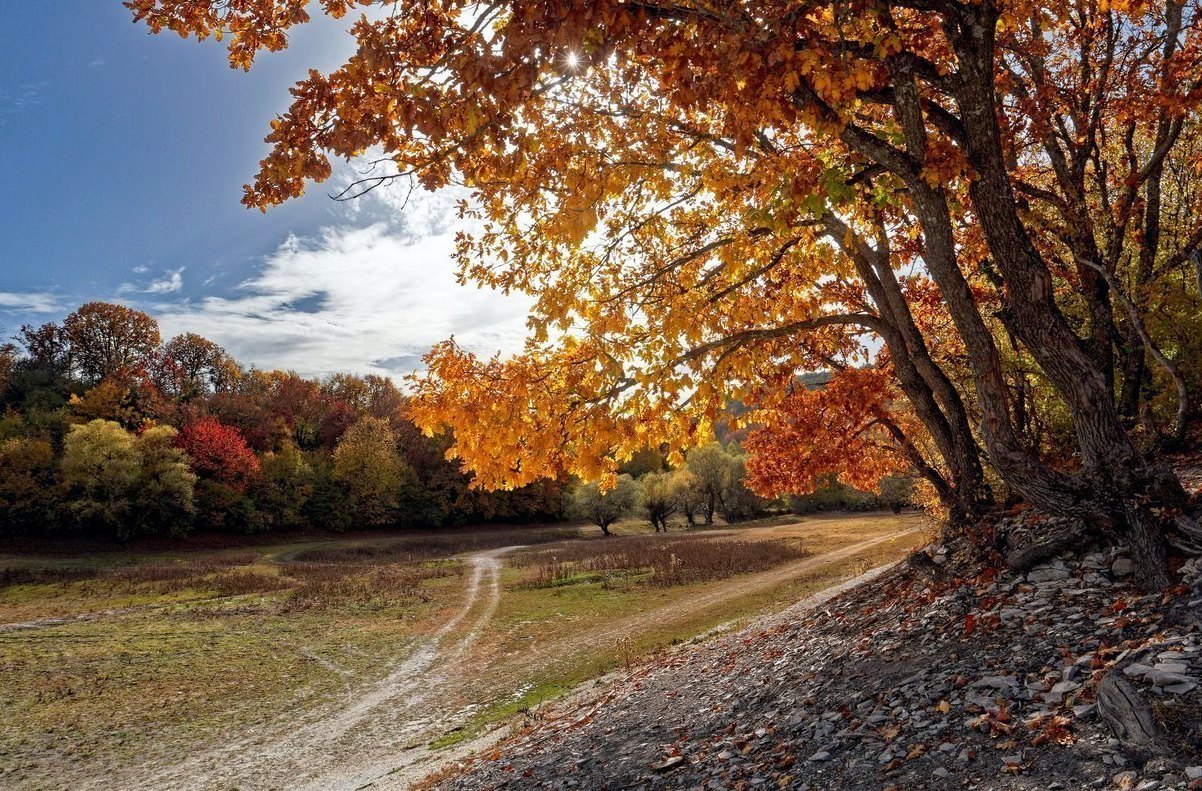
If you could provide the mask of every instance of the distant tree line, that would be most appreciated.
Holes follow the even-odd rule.
[[[504,493],[471,490],[470,478],[444,457],[451,437],[425,437],[405,415],[406,397],[388,377],[337,374],[317,380],[291,372],[244,367],[214,342],[189,332],[163,341],[157,322],[145,313],[117,304],[91,301],[56,323],[22,326],[10,343],[0,346],[0,537],[85,535],[118,539],[206,531],[249,533],[313,528],[331,530],[392,526],[440,526],[482,521],[525,521],[558,518],[563,504],[563,485],[551,480]]]
[[[657,532],[667,532],[670,520],[675,519],[691,527],[699,524],[712,525],[716,514],[729,524],[761,515],[773,503],[754,494],[746,485],[745,455],[735,443],[724,445],[717,441],[695,448],[688,453],[683,464],[672,470],[662,455],[650,449],[636,456],[624,466],[611,487],[598,482],[577,482],[569,489],[566,500],[568,515],[595,523],[608,536],[610,526],[621,518],[638,515],[645,517]]]

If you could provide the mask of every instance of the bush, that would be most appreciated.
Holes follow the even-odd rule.
[[[140,462],[133,436],[115,422],[97,419],[81,426],[74,426],[67,438],[62,465],[64,478],[68,491],[67,507],[81,526],[86,530],[122,538],[129,537],[132,506],[131,496],[139,474]]]
[[[603,491],[599,482],[581,483],[569,491],[567,501],[567,510],[570,516],[580,519],[585,519],[600,527],[604,535],[610,535],[609,527],[619,519],[633,512],[639,500],[639,485],[628,473],[617,476],[613,489]]]
[[[550,548],[523,551],[511,555],[513,565],[527,570],[518,585],[525,587],[551,587],[576,580],[594,581],[614,572],[624,572],[625,576],[646,575],[646,584],[664,587],[721,579],[738,574],[765,570],[808,554],[798,543],[784,540],[745,540],[714,538],[698,535],[678,535],[673,537],[657,536],[625,537],[610,541],[575,542]]]

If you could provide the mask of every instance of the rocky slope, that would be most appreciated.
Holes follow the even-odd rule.
[[[672,654],[560,706],[507,743],[432,784],[446,791],[489,789],[1002,789],[1202,789],[1202,565],[1196,560],[1179,571],[1183,582],[1170,596],[1144,596],[1130,584],[1131,563],[1119,549],[1059,557],[1022,575],[990,571],[968,580],[956,576],[970,565],[951,551],[932,549],[926,559],[898,566],[818,608],[796,608],[741,632]]]

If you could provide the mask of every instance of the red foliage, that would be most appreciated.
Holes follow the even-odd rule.
[[[757,415],[760,426],[751,432],[744,445],[749,455],[747,466],[749,487],[765,496],[811,493],[828,475],[836,475],[841,482],[866,491],[875,490],[883,477],[904,467],[905,462],[884,426],[884,420],[899,421],[902,417],[890,410],[895,398],[887,373],[879,369],[851,369],[837,373],[822,389],[799,389],[789,394],[773,407],[761,410]]]
[[[193,468],[199,476],[225,484],[243,492],[249,483],[260,472],[258,459],[238,430],[211,418],[203,418],[184,427],[179,433],[178,443],[192,459]]]
[[[358,415],[352,407],[344,401],[338,400],[329,404],[328,410],[322,418],[319,433],[319,439],[323,447],[332,451],[349,428],[356,422]]]

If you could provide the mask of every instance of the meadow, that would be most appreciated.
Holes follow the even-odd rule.
[[[77,784],[83,778],[115,777],[145,766],[162,767],[223,744],[231,734],[281,732],[288,723],[339,711],[431,639],[457,646],[429,667],[431,686],[446,682],[438,672],[467,667],[437,697],[442,720],[419,738],[440,747],[467,739],[509,715],[535,716],[541,704],[582,682],[695,638],[717,626],[763,613],[879,562],[898,558],[919,539],[916,532],[837,558],[831,552],[913,528],[918,516],[873,515],[766,521],[746,527],[648,535],[644,523],[620,523],[616,538],[600,539],[592,529],[575,526],[329,540],[168,552],[90,554],[86,559],[59,555],[0,554],[0,709],[0,785],[31,788]],[[477,597],[466,559],[512,547],[499,571],[495,601]],[[447,630],[466,600],[471,617]]]

